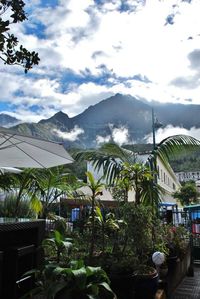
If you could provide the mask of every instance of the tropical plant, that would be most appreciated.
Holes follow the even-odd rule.
[[[57,230],[60,234],[64,236],[66,235],[67,227],[67,219],[57,215],[53,213],[49,213],[48,216],[48,220],[53,221],[53,225],[55,230]]]
[[[147,166],[141,163],[136,163],[131,165],[127,163],[123,163],[123,168],[120,173],[121,180],[129,182],[130,187],[134,188],[135,194],[135,202],[136,204],[140,204],[142,200],[145,196],[148,191],[150,192],[152,188],[148,188],[148,186],[152,187],[153,181],[153,177],[151,169]]]
[[[91,240],[89,256],[91,260],[92,258],[94,253],[95,235],[95,202],[97,197],[102,191],[102,189],[104,185],[105,184],[101,183],[101,177],[100,179],[96,181],[94,178],[94,177],[90,171],[86,172],[86,175],[88,179],[88,181],[87,185],[90,189],[92,193],[91,198]]]
[[[187,182],[181,186],[179,190],[173,193],[173,196],[174,198],[179,200],[182,206],[198,203],[199,201],[200,194],[198,191],[197,187],[194,182]]]
[[[48,255],[48,260],[52,260],[59,264],[61,260],[61,256],[64,255],[64,257],[68,256],[71,250],[72,246],[72,244],[71,239],[64,238],[64,237],[59,231],[55,230],[53,233],[53,234],[52,238],[48,238],[44,239],[42,245],[45,251],[47,257]]]
[[[168,248],[168,256],[171,257],[182,258],[185,254],[187,250],[187,247],[189,243],[189,233],[187,229],[183,226],[182,225],[176,226],[166,225],[165,230],[165,235],[166,245]]]
[[[114,143],[109,143],[105,144],[100,148],[99,149],[79,151],[74,154],[74,158],[79,161],[85,160],[91,162],[96,170],[98,171],[103,168],[105,179],[106,179],[108,184],[111,185],[115,182],[116,178],[119,174],[122,169],[122,163],[125,162],[132,164],[136,162],[136,154],[131,151],[128,150],[121,147]]]
[[[137,155],[133,152],[123,148],[117,145],[118,144],[109,143],[104,145],[98,150],[93,150],[78,152],[75,157],[75,158],[80,160],[85,159],[93,164],[95,169],[99,170],[103,167],[104,175],[109,185],[113,188],[120,188],[123,193],[124,201],[127,202],[128,200],[128,191],[134,188],[136,195],[136,202],[139,203],[140,199],[141,183],[139,188],[139,180],[140,182],[143,175],[143,182],[146,178],[146,184],[152,177],[151,170],[137,159]]]
[[[176,157],[181,153],[185,153],[194,152],[198,150],[199,150],[200,145],[200,141],[190,136],[186,135],[173,135],[175,136],[171,136],[164,139],[157,145],[156,146],[153,152],[154,156],[157,157],[157,156],[162,160],[166,167],[168,166],[168,162],[170,158]]]
[[[120,172],[122,171],[124,161],[130,165],[134,164],[140,160],[139,155],[131,151],[112,143],[107,143],[109,144],[104,144],[101,148],[94,150],[90,150],[80,151],[76,153],[75,158],[81,161],[84,160],[91,162],[97,171],[103,168],[104,175],[109,185],[113,185],[116,180],[120,177]],[[157,171],[156,162],[158,156],[167,169],[170,167],[168,162],[170,157],[176,157],[180,153],[184,151],[187,152],[193,152],[199,149],[200,141],[190,136],[184,135],[174,135],[176,136],[171,136],[163,140],[158,144],[155,147],[149,156],[147,161],[151,169],[154,180],[152,180],[152,185],[145,189],[152,190],[153,194],[158,194],[157,183]],[[154,200],[155,197],[157,202],[159,197],[150,196],[147,192],[144,201],[149,201]]]
[[[53,167],[55,168],[37,170],[37,176],[35,188],[35,193],[37,197],[38,198],[39,198],[42,204],[42,213],[41,217],[46,218],[48,214],[51,210],[53,203],[56,203],[60,196],[64,194],[65,193],[70,193],[73,188],[74,183],[77,187],[77,179],[72,173],[66,172],[66,170],[62,167]]]
[[[117,219],[114,213],[108,213],[102,214],[101,208],[97,206],[95,209],[95,224],[98,229],[99,227],[101,232],[100,237],[100,241],[102,245],[102,253],[104,256],[106,243],[106,239],[110,240],[111,234],[114,238],[116,242],[118,232],[123,228],[121,227],[126,227],[126,225],[125,221]]]
[[[127,228],[128,244],[135,256],[139,259],[140,263],[146,263],[149,259],[149,257],[153,249],[153,244],[154,232],[152,229],[154,226],[154,216],[152,212],[152,207],[148,207],[141,205],[134,205],[130,203],[127,203],[121,207],[120,212],[121,216],[127,224]]]
[[[15,194],[8,194],[3,201],[0,202],[0,217],[4,217],[15,218],[16,216],[16,201],[17,199]],[[21,218],[33,218],[35,217],[35,213],[34,212],[31,208],[29,200],[25,199],[24,199],[20,201],[18,205],[18,217]]]
[[[54,264],[50,264],[46,265],[42,271],[36,270],[30,271],[24,274],[27,275],[35,275],[36,281],[36,287],[22,298],[34,298],[33,296],[37,294],[43,295],[45,299],[66,299],[64,298],[73,299],[112,299],[116,298],[115,295],[109,286],[110,282],[106,273],[102,268],[98,267],[92,267],[84,265],[83,261],[79,260],[75,260],[70,262],[69,266],[65,268]]]
[[[13,179],[12,174],[8,173],[3,173],[0,169],[0,189],[3,191],[9,191],[12,187],[13,183]]]
[[[21,201],[25,199],[29,201],[31,208],[37,213],[41,210],[41,206],[40,202],[37,198],[35,192],[35,188],[37,180],[37,174],[35,170],[31,169],[27,169],[23,171],[23,172],[11,175],[12,177],[12,185],[10,186],[12,190],[16,196],[15,215],[16,218],[20,217],[19,216],[19,206]]]

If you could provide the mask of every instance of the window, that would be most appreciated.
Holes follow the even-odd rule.
[[[157,167],[157,173],[159,179],[160,177],[160,170],[158,165]]]

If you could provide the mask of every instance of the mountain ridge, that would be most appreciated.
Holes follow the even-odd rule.
[[[16,118],[4,113],[0,113],[0,127],[4,127],[8,128],[20,123],[20,120]]]
[[[114,130],[127,130],[130,142],[141,143],[145,143],[145,137],[152,132],[152,107],[154,110],[157,118],[165,127],[169,125],[182,127],[188,129],[192,127],[200,128],[200,121],[199,117],[200,113],[200,105],[194,105],[190,104],[186,105],[178,103],[176,104],[165,103],[165,104],[153,102],[152,103],[148,102],[143,99],[137,99],[129,95],[123,95],[119,93],[115,95],[103,100],[96,104],[90,106],[81,113],[71,118],[68,115],[61,111],[58,112],[50,118],[41,120],[37,123],[23,123],[12,127],[12,129],[21,133],[57,141],[63,141],[66,147],[81,147],[85,148],[98,146],[98,136],[106,140],[106,137],[110,136],[112,137]]]

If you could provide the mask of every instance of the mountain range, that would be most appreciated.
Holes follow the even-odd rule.
[[[18,124],[21,122],[20,120],[16,118],[6,114],[2,113],[1,115],[0,113],[0,127],[4,127],[8,128]]]
[[[48,119],[44,119],[36,123],[22,123],[15,125],[19,120],[9,117],[8,122],[13,123],[12,130],[29,135],[56,141],[62,141],[67,148],[74,147],[85,148],[92,147],[96,147],[100,141],[106,141],[114,139],[116,135],[123,131],[127,134],[127,143],[146,143],[146,136],[152,132],[152,108],[153,108],[157,119],[162,123],[163,127],[169,125],[181,127],[188,129],[192,127],[200,128],[200,105],[171,104],[173,103],[162,104],[157,102],[149,102],[137,99],[129,95],[117,94],[85,109],[85,111],[71,118],[66,114],[61,111],[57,113]],[[6,116],[1,114],[0,117],[0,126],[7,126],[6,122],[2,120]]]

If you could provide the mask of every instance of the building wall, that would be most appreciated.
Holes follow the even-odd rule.
[[[200,180],[200,171],[192,171],[188,172],[177,172],[176,175],[177,179],[181,182],[186,182],[191,180],[195,181]]]
[[[200,191],[200,180],[198,180],[194,183],[196,183],[196,186],[198,190],[199,193]]]
[[[175,203],[177,201],[173,198],[172,194],[180,188],[180,184],[175,174],[170,166],[168,168],[170,169],[167,169],[159,158],[157,160],[158,182],[158,183],[165,191],[165,193],[162,198],[164,202],[171,202]]]

